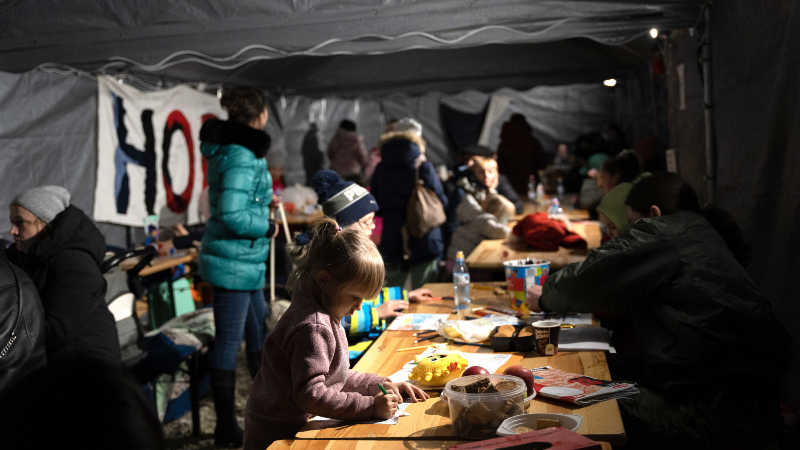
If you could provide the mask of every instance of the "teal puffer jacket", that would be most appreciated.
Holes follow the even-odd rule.
[[[268,257],[270,224],[268,206],[272,197],[272,182],[265,157],[271,140],[266,133],[237,122],[212,119],[205,122],[201,130],[201,152],[208,161],[207,179],[209,186],[209,197],[211,213],[202,242],[199,267],[201,276],[213,286],[233,290],[251,291],[263,288],[265,284],[266,262]]]

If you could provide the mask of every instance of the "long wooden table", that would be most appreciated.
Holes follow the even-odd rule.
[[[286,440],[278,441],[269,447],[269,450],[410,450],[445,450],[453,446],[473,441],[453,440],[336,440],[325,441],[324,440]],[[603,450],[612,450],[611,444],[606,442],[598,442],[601,446]]]
[[[426,402],[412,403],[406,410],[411,416],[401,418],[397,425],[351,424],[320,422],[310,422],[296,434],[296,439],[291,448],[306,448],[296,440],[390,440],[407,442],[413,440],[440,441],[462,441],[455,433],[451,425],[448,406],[438,398],[438,392],[430,391],[433,395]],[[588,406],[581,407],[536,396],[526,412],[543,412],[580,414],[584,419],[578,432],[595,440],[609,442],[617,445],[625,443],[625,433],[616,400],[612,400]],[[396,352],[397,349],[423,345],[414,343],[413,331],[385,331],[363,356],[354,369],[359,371],[376,373],[383,376],[388,376],[398,371],[420,351]],[[531,368],[549,365],[563,370],[603,379],[611,379],[605,357],[603,352],[563,352],[551,357],[536,357],[531,353],[510,353],[514,356],[500,371],[506,366],[518,364]],[[452,299],[411,305],[409,312],[428,313],[451,313],[454,307]],[[473,306],[508,305],[507,297],[496,297],[492,291],[475,289],[471,291]],[[437,296],[451,296],[454,290],[450,283],[425,284]],[[489,353],[492,349],[456,344],[447,347],[465,352]],[[442,342],[442,337],[425,342],[431,344]]]
[[[492,239],[482,241],[468,256],[465,261],[468,267],[478,269],[502,270],[505,261],[529,258],[530,259],[545,259],[551,262],[551,270],[558,270],[570,264],[585,260],[591,249],[599,247],[602,236],[599,226],[593,222],[574,222],[570,224],[574,232],[584,238],[587,242],[587,249],[568,249],[561,247],[556,251],[541,251],[528,246],[521,238],[514,236],[504,239]]]

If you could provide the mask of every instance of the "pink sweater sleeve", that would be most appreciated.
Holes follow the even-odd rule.
[[[380,389],[377,387],[378,383],[384,383],[390,379],[371,373],[363,373],[352,370],[348,370],[348,379],[342,389],[343,391],[356,392],[366,396],[374,396],[380,393]]]
[[[336,345],[330,346],[337,341],[331,329],[320,324],[310,324],[302,327],[288,341],[287,353],[291,366],[293,398],[300,409],[308,413],[331,418],[353,421],[367,420],[371,418],[374,400],[372,396],[365,396],[357,392],[346,392],[342,390],[332,389],[325,385],[326,378],[336,375],[329,372],[338,368],[331,368]]]

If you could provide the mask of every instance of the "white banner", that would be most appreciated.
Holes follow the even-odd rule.
[[[205,162],[200,152],[199,132],[204,120],[216,117],[223,119],[227,117],[217,98],[183,85],[166,90],[146,93],[127,85],[120,85],[112,76],[99,76],[98,81],[98,163],[93,216],[95,221],[142,227],[147,215],[171,216],[173,223],[176,215],[187,224],[199,223],[198,200],[205,183]]]

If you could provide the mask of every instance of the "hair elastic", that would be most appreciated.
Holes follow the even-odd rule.
[[[342,227],[337,227],[337,231],[340,231],[338,232],[342,231]]]

